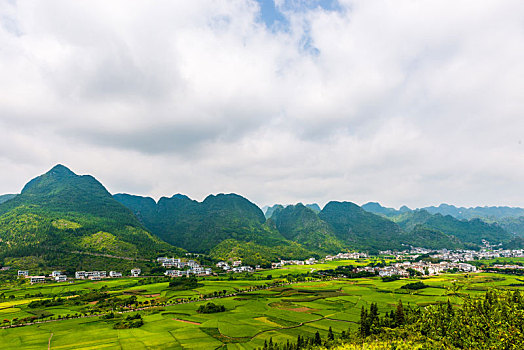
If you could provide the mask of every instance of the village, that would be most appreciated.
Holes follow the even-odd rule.
[[[524,249],[508,250],[510,249],[494,249],[490,248],[484,248],[478,251],[472,250],[450,250],[446,249],[434,250],[422,248],[411,248],[410,250],[400,251],[401,252],[388,250],[380,252],[380,255],[387,256],[391,256],[398,260],[414,260],[423,255],[429,255],[433,258],[453,262],[464,262],[478,260],[490,260],[500,258],[520,258],[524,257]],[[489,243],[484,243],[489,246]]]
[[[381,251],[380,256],[393,258],[401,262],[392,263],[386,266],[368,266],[355,268],[355,272],[371,272],[382,277],[389,276],[396,276],[407,277],[414,274],[429,275],[434,275],[450,271],[471,273],[477,271],[477,267],[468,263],[475,260],[486,259],[508,258],[513,257],[517,258],[524,257],[524,250],[490,249],[489,243],[485,242],[488,247],[478,251],[470,250],[449,250],[445,249],[435,250],[414,247],[404,251]],[[167,270],[163,274],[168,277],[197,276],[207,276],[217,274],[211,267],[201,266],[198,261],[178,258],[158,257],[155,261]],[[287,265],[311,265],[339,260],[354,260],[370,258],[367,253],[359,252],[344,252],[334,255],[327,255],[322,259],[318,260],[312,257],[304,260],[281,260],[271,264],[271,269],[277,269]],[[259,265],[255,266],[242,265],[242,260],[232,260],[226,261],[220,261],[215,265],[218,271],[228,273],[251,273],[261,269]],[[64,282],[71,280],[61,271],[54,271],[48,276],[31,276],[27,270],[18,270],[18,277],[29,279],[31,284],[49,281]],[[86,279],[96,281],[107,278],[120,278],[124,277],[121,272],[113,271],[76,271],[74,279],[81,280]],[[499,269],[524,269],[524,266],[496,264],[492,268]],[[128,277],[139,277],[142,272],[140,268],[132,268]],[[425,255],[440,262],[415,261],[420,257]]]
[[[356,272],[363,272],[363,271],[375,273],[381,277],[389,277],[393,276],[408,277],[415,275],[422,275],[431,276],[446,272],[477,272],[477,268],[473,265],[466,263],[455,263],[451,262],[429,263],[424,261],[416,262],[405,261],[400,263],[395,263],[388,266],[380,267],[373,267],[369,266],[356,268]]]

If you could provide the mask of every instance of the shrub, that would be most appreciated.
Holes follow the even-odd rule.
[[[199,306],[199,308],[197,310],[198,313],[207,313],[205,314],[212,313],[223,312],[225,311],[225,307],[222,305],[217,305],[213,303],[209,302],[209,303]]]

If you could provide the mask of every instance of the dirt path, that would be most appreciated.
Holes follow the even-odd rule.
[[[53,333],[51,333],[48,341],[48,350],[52,349],[51,348],[51,340],[53,336]]]
[[[195,325],[199,325],[202,324],[197,322],[191,321],[180,319],[174,318],[173,320],[186,323]]]

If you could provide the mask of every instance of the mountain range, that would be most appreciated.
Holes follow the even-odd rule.
[[[111,195],[101,183],[89,175],[77,175],[63,165],[57,165],[46,173],[28,182],[19,195],[0,196],[0,259],[3,264],[14,264],[30,260],[43,266],[84,266],[96,263],[86,262],[87,257],[100,256],[115,259],[150,259],[162,254],[181,256],[187,251],[206,254],[215,259],[242,259],[245,263],[267,265],[279,259],[300,259],[351,250],[361,250],[372,252],[389,249],[403,249],[409,246],[436,248],[479,248],[485,240],[510,247],[521,247],[524,243],[524,218],[518,208],[499,207],[493,208],[458,208],[444,205],[414,210],[404,206],[398,210],[384,207],[377,203],[368,203],[361,207],[351,202],[329,202],[322,209],[316,204],[275,205],[267,208],[265,212],[249,200],[237,194],[210,195],[201,202],[179,194],[156,201],[152,198],[125,194]]]
[[[431,206],[420,208],[414,210],[424,210],[432,214],[450,215],[458,219],[466,219],[466,220],[478,218],[482,219],[495,220],[524,216],[524,208],[503,206],[495,206],[473,207],[469,208],[463,207],[458,207],[447,204],[441,204],[438,206]],[[393,217],[413,210],[403,205],[399,210],[392,208],[384,207],[376,202],[370,202],[362,205],[362,208],[373,213],[389,217]]]
[[[93,176],[78,176],[64,166],[58,164],[48,172],[29,181],[24,187],[20,194],[0,204],[0,258],[7,259],[37,260],[40,264],[60,265],[60,261],[76,258],[87,255],[104,255],[131,258],[153,258],[160,252],[182,253],[181,249],[173,247],[147,231],[137,218],[128,208],[116,201],[108,191]]]

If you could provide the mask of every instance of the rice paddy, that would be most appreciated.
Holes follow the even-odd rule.
[[[0,329],[0,343],[3,349],[238,349],[251,349],[263,346],[265,340],[282,341],[295,341],[298,335],[313,336],[318,330],[324,337],[331,326],[335,333],[357,328],[361,307],[376,301],[381,313],[391,310],[400,299],[405,304],[422,306],[449,301],[455,304],[461,303],[465,295],[480,295],[490,288],[522,288],[523,282],[518,276],[482,273],[478,274],[448,274],[421,279],[399,280],[385,283],[378,277],[303,282],[240,293],[237,291],[266,285],[270,280],[203,280],[197,289],[185,291],[169,290],[167,282],[136,286],[137,279],[119,279],[94,282],[88,281],[34,286],[24,285],[1,289],[7,297],[14,295],[14,300],[7,299],[0,303],[0,320],[22,319],[42,310],[52,314],[54,319],[48,322],[13,328]],[[143,327],[131,329],[112,329],[116,321],[96,316],[57,320],[58,316],[81,314],[82,305],[74,306],[51,306],[41,310],[30,309],[27,304],[39,298],[37,293],[72,294],[81,290],[98,290],[103,287],[108,293],[127,297],[133,294],[138,300],[150,302],[161,301],[171,303],[184,299],[195,301],[146,309],[141,312],[144,322]],[[214,303],[226,306],[226,311],[212,314],[200,314],[196,312],[197,308],[207,301],[197,301],[204,295],[220,291],[237,294],[231,296],[214,299]],[[400,287],[420,280],[429,287],[412,291]],[[274,270],[261,273],[260,276],[277,275]]]

